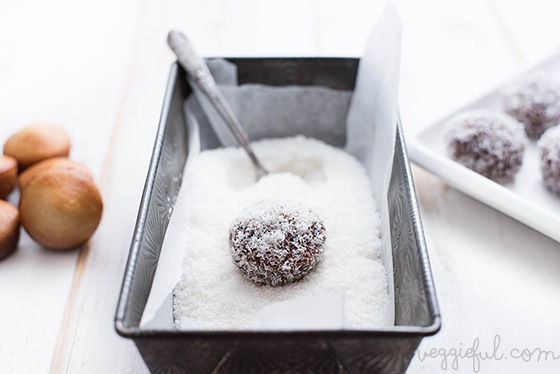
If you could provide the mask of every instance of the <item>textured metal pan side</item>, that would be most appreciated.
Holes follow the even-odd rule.
[[[312,331],[267,333],[250,331],[218,331],[200,332],[143,330],[138,327],[149,294],[170,216],[182,181],[182,173],[188,153],[186,124],[183,112],[183,100],[190,92],[182,71],[174,64],[171,71],[156,140],[138,216],[122,287],[115,323],[118,334],[133,339],[150,370],[155,373],[256,372],[282,372],[303,371],[331,373],[399,373],[405,371],[422,337],[436,333],[440,326],[440,318],[414,188],[400,123],[396,139],[394,163],[388,196],[395,291],[395,326],[365,331]],[[273,85],[314,84],[343,89],[353,89],[358,60],[342,58],[243,58],[230,60],[238,65],[239,83],[263,83]],[[202,145],[211,149],[216,144]]]

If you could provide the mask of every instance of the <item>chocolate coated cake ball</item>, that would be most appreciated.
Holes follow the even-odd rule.
[[[231,225],[229,236],[230,247],[234,263],[239,267],[245,277],[261,285],[279,286],[292,283],[307,275],[318,263],[321,259],[326,236],[325,226],[318,216],[310,209],[298,203],[271,201],[264,201],[244,209]]]
[[[505,111],[519,121],[524,124],[526,133],[530,139],[538,139],[547,129],[560,123],[560,85],[556,82],[541,73],[535,73],[521,78],[504,88],[503,93],[503,100]]]
[[[541,168],[543,181],[547,189],[555,193],[560,195],[560,126],[556,126],[546,131],[538,142],[538,146],[541,157]]]
[[[448,151],[454,160],[486,177],[500,182],[512,179],[522,165],[523,155],[527,140],[523,130],[523,126],[511,117],[499,112],[484,110],[475,110],[458,114],[448,121],[445,135],[448,142]]]

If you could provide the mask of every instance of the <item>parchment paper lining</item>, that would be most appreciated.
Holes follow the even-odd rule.
[[[396,9],[389,3],[369,37],[365,53],[360,61],[354,93],[315,86],[268,87],[256,84],[237,86],[235,66],[223,60],[209,61],[209,67],[229,103],[252,140],[267,137],[281,137],[298,133],[319,139],[336,146],[344,146],[345,150],[358,158],[369,172],[382,223],[381,231],[383,240],[381,259],[388,275],[389,305],[386,316],[386,325],[394,325],[394,291],[387,197],[393,157],[396,132],[401,27]],[[186,202],[189,193],[188,188],[182,188],[180,192],[168,227],[151,291],[140,325],[144,328],[174,330],[172,306],[172,291],[180,277],[185,238],[184,226],[188,219],[189,213]],[[225,125],[203,95],[195,90],[195,98],[191,97],[185,103],[185,112],[189,129],[189,155],[183,176],[187,176],[189,166],[195,159],[200,150],[200,138],[208,144],[216,141],[215,136],[223,146],[238,146],[236,142]],[[346,328],[343,315],[335,318],[331,314],[315,320],[312,326],[304,321],[275,321],[278,309],[273,308],[259,320],[265,329]],[[344,296],[324,294],[311,300],[294,300],[296,308],[323,305],[329,309],[339,311]],[[198,329],[191,321],[181,321],[182,328]],[[216,135],[204,131],[211,127]],[[291,307],[284,302],[279,308]]]

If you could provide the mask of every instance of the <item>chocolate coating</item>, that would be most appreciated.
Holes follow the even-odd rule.
[[[523,155],[527,140],[523,130],[523,126],[514,119],[502,113],[485,110],[475,110],[461,113],[450,119],[446,125],[446,135],[448,150],[451,157],[463,165],[486,177],[503,183],[513,178],[522,165]]]
[[[550,191],[560,195],[560,126],[556,126],[546,131],[537,143],[541,158],[541,168],[543,181],[546,188]]]
[[[326,229],[319,217],[308,208],[297,203],[264,201],[244,209],[231,225],[229,236],[230,247],[233,260],[246,278],[260,285],[278,286],[292,283],[304,277],[318,264],[322,257],[323,248],[326,238]]]
[[[524,76],[504,88],[502,93],[504,108],[507,113],[515,118],[520,122],[524,124],[526,133],[528,137],[534,140],[539,138],[547,129],[560,123],[560,84],[559,84],[542,73],[535,73],[530,75]]]

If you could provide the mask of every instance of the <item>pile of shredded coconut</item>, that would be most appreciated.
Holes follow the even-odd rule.
[[[256,182],[253,168],[243,150],[238,148],[224,148],[201,152],[187,170],[183,187],[188,189],[190,218],[186,225],[188,232],[182,276],[174,292],[174,319],[179,329],[184,318],[193,321],[200,329],[252,329],[255,325],[255,316],[262,308],[275,302],[312,296],[324,293],[344,293],[344,313],[349,325],[356,328],[369,328],[383,325],[388,303],[387,275],[380,259],[381,246],[379,217],[369,181],[364,168],[355,158],[341,150],[310,138],[296,137],[291,138],[263,140],[254,143],[254,151],[267,169],[274,172]],[[258,285],[244,277],[240,270],[233,262],[229,246],[229,227],[244,208],[267,199],[279,199],[300,202],[314,211],[322,220],[328,234],[323,253],[323,260],[304,278],[292,284],[276,287]]]

